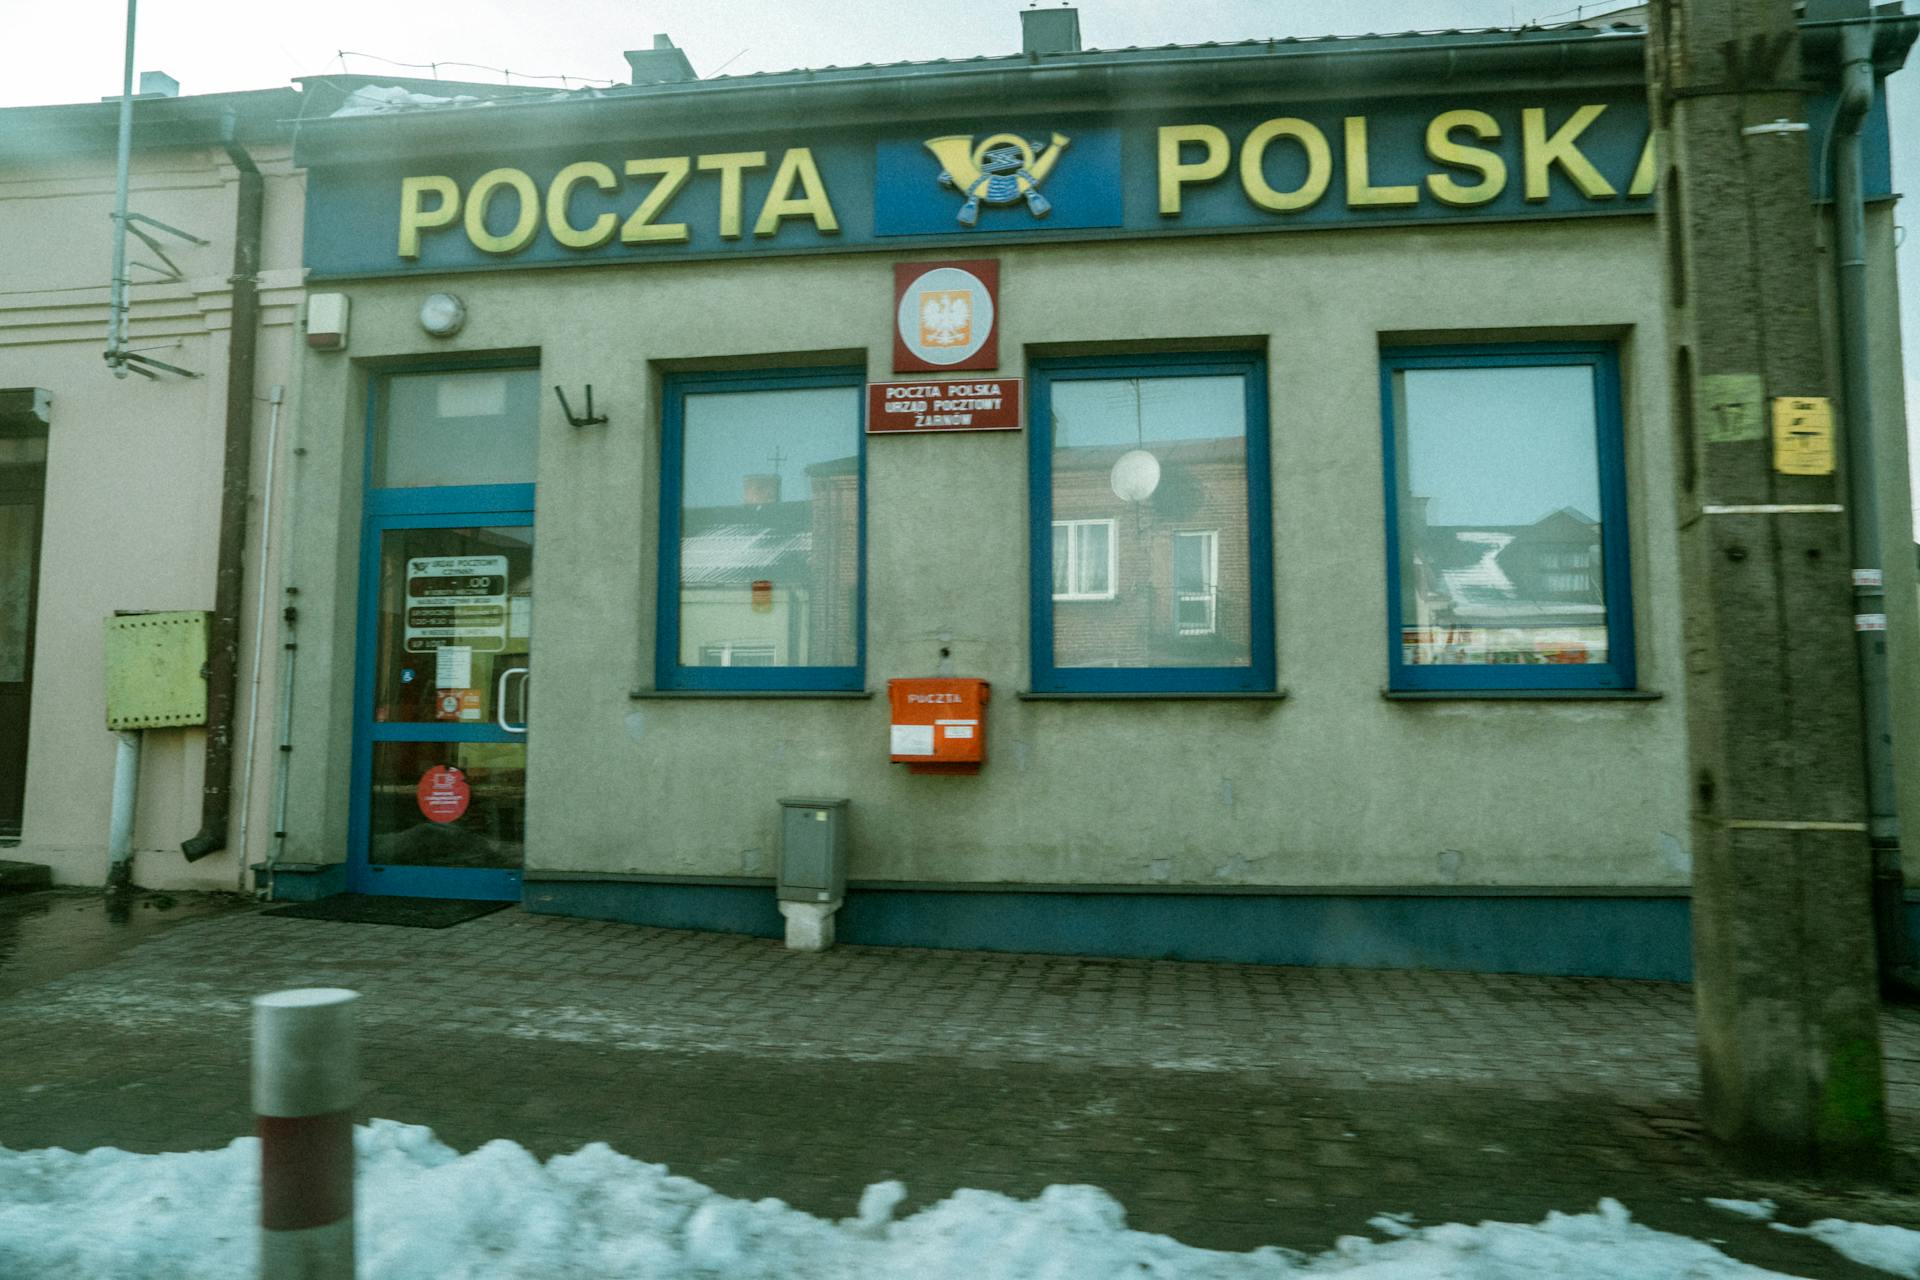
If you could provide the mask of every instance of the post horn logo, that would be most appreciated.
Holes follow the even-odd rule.
[[[1043,152],[1040,143],[1030,142],[1013,133],[994,133],[975,145],[971,135],[949,135],[927,140],[925,145],[943,165],[939,180],[942,186],[964,192],[966,199],[955,218],[965,228],[976,225],[981,205],[1004,206],[1023,200],[1032,216],[1044,219],[1053,205],[1038,189],[1071,140],[1055,131]]]

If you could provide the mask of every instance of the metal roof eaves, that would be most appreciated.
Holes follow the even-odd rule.
[[[482,109],[493,113],[537,110],[580,103],[710,95],[731,97],[760,91],[814,84],[842,86],[897,84],[914,75],[953,80],[1028,70],[1071,74],[1153,66],[1248,63],[1261,56],[1306,57],[1339,54],[1447,54],[1450,79],[1454,53],[1523,47],[1534,53],[1643,40],[1643,30],[1598,31],[1591,29],[1555,30],[1531,28],[1417,34],[1418,38],[1359,36],[1274,38],[1223,45],[1186,45],[1136,51],[1088,51],[1035,58],[1024,55],[981,56],[971,59],[889,64],[868,68],[824,68],[558,93],[538,101],[502,99],[342,118],[355,121],[436,118]],[[332,125],[331,117],[309,121],[308,127]]]
[[[1645,29],[1618,26],[1611,28],[1471,28],[1350,35],[1291,36],[1086,50],[1038,55],[1009,54],[865,64],[855,67],[797,68],[714,77],[691,84],[706,85],[795,82],[846,79],[850,73],[882,73],[890,77],[941,72],[988,63],[1006,67],[1027,66],[1064,68],[1206,57],[1297,56],[1347,50],[1384,51],[1441,47],[1457,41],[1474,47],[1532,45],[1643,37]],[[684,84],[634,87],[644,90],[686,89]]]

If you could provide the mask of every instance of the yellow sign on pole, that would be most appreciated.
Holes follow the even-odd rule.
[[[1774,468],[1782,474],[1815,476],[1833,474],[1835,469],[1834,424],[1831,399],[1823,397],[1775,397],[1772,401],[1773,416]]]

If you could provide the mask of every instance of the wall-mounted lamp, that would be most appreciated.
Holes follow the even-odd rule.
[[[609,420],[606,415],[594,415],[592,384],[585,384],[585,416],[576,416],[572,410],[562,389],[557,384],[554,388],[556,395],[559,399],[564,413],[570,424],[576,428],[584,426],[606,424]]]
[[[434,337],[450,337],[458,333],[464,325],[467,315],[465,304],[458,296],[450,293],[438,292],[430,295],[423,301],[419,314],[419,321],[425,332]]]

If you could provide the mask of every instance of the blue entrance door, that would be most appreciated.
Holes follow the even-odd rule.
[[[525,838],[526,717],[533,683],[531,628],[534,550],[532,512],[375,517],[370,520],[363,609],[363,709],[357,765],[356,854],[349,875],[351,889],[365,893],[518,900]]]
[[[362,530],[349,888],[363,893],[519,900],[525,844],[526,719],[533,692],[534,467],[538,429],[537,371],[495,362],[474,362],[454,369],[393,371],[374,378],[369,409],[368,490]]]

